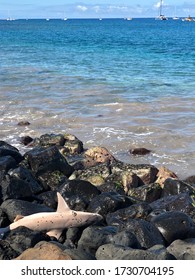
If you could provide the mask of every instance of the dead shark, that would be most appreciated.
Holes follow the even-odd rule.
[[[38,213],[22,217],[21,215],[19,219],[16,218],[13,223],[8,226],[4,228],[0,228],[0,237],[5,233],[22,226],[26,227],[32,230],[41,231],[45,231],[49,236],[53,236],[59,239],[64,228],[78,227],[89,224],[92,222],[100,221],[103,217],[96,213],[77,211],[71,210],[59,192],[58,194],[57,192],[58,204],[56,212],[46,212]]]

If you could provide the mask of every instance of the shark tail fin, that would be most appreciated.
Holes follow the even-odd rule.
[[[9,231],[9,227],[4,227],[6,228],[0,228],[0,239],[3,237],[4,233],[8,232]]]

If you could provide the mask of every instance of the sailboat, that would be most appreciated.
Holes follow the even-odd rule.
[[[159,15],[156,19],[157,20],[168,20],[168,18],[162,14],[162,10],[163,0],[160,1]]]

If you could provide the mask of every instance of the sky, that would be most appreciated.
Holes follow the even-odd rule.
[[[69,0],[1,0],[0,11],[0,19],[9,18],[66,18],[105,18],[142,17],[156,17],[159,13],[159,4],[160,0],[94,0],[85,0],[81,1]],[[189,15],[195,18],[195,0],[163,0],[163,14],[170,17],[176,16],[185,17]]]

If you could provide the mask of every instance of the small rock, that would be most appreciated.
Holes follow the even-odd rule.
[[[145,155],[151,153],[151,150],[149,150],[145,148],[141,147],[143,148],[134,148],[129,150],[130,154],[135,155]]]
[[[24,145],[26,146],[30,144],[33,140],[33,138],[29,136],[24,136],[20,138],[20,142]]]
[[[0,141],[0,157],[7,156],[12,156],[15,160],[18,164],[19,163],[23,160],[23,156],[19,153],[18,149],[9,144],[4,141]]]
[[[29,126],[30,124],[30,122],[26,121],[20,121],[20,123],[19,121],[17,125],[20,126]]]

